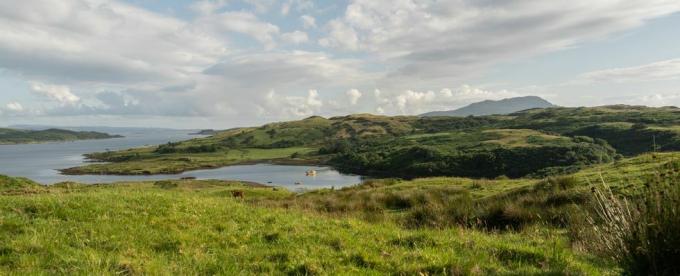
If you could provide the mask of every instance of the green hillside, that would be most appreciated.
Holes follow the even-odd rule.
[[[105,139],[122,137],[117,135],[110,135],[105,133],[85,131],[74,131],[59,129],[33,130],[24,130],[0,128],[0,144],[15,144],[32,143],[55,142],[96,139]]]
[[[567,137],[548,134],[534,130],[518,129],[490,129],[488,130],[474,130],[411,135],[377,141],[360,142],[348,146],[336,145],[322,148],[322,152],[333,153],[334,157],[328,162],[341,170],[362,174],[406,177],[431,176],[497,177],[503,175],[511,177],[519,177],[542,172],[559,167],[572,167],[613,161],[616,156],[615,150],[602,140],[594,140],[588,137]]]
[[[329,164],[346,171],[376,176],[420,177],[424,176],[517,177],[532,175],[538,177],[576,171],[586,165],[610,162],[624,156],[634,156],[645,152],[677,150],[680,146],[680,110],[672,107],[656,108],[619,105],[587,108],[562,108],[533,109],[506,115],[471,117],[425,117],[403,116],[393,117],[363,114],[326,118],[316,116],[297,121],[273,123],[258,127],[233,129],[219,132],[212,136],[153,147],[114,152],[94,153],[87,156],[94,160],[113,162],[108,164],[97,164],[64,170],[68,174],[140,174],[171,173],[236,164],[261,162],[319,164]]]

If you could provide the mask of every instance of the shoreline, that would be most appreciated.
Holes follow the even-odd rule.
[[[232,166],[264,164],[299,166],[330,166],[324,162],[319,162],[319,160],[313,160],[291,159],[281,158],[283,159],[271,159],[249,160],[223,165],[219,165],[215,166],[211,165],[188,169],[181,169],[157,173],[143,173],[107,172],[102,172],[98,173],[92,172],[84,172],[80,169],[88,165],[57,170],[62,175],[68,176],[91,175],[131,176],[142,176],[165,175],[179,175],[193,171],[218,169]]]

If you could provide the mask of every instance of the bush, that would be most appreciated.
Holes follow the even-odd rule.
[[[648,181],[644,189],[636,196],[629,199],[617,198],[605,184],[603,188],[593,190],[593,194],[597,204],[594,209],[594,214],[587,219],[591,226],[589,238],[595,240],[586,242],[594,252],[610,256],[617,261],[627,275],[680,275],[680,218],[680,177],[676,174],[668,174],[660,173]]]

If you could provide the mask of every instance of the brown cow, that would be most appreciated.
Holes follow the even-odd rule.
[[[231,191],[232,196],[235,198],[245,199],[244,198],[244,192],[240,190],[233,190],[235,191]]]

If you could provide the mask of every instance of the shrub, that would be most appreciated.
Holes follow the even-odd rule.
[[[168,180],[163,180],[159,181],[156,181],[154,184],[155,187],[158,187],[164,189],[170,189],[177,188],[178,186],[178,184],[172,181]]]
[[[591,250],[612,257],[622,268],[625,274],[632,275],[680,275],[680,208],[680,177],[674,174],[670,175],[661,173],[652,179],[648,180],[644,189],[637,195],[629,199],[616,197],[606,184],[601,188],[594,188],[593,193],[596,203],[593,215],[588,218],[591,228],[589,238],[595,240],[584,243],[590,245]]]

